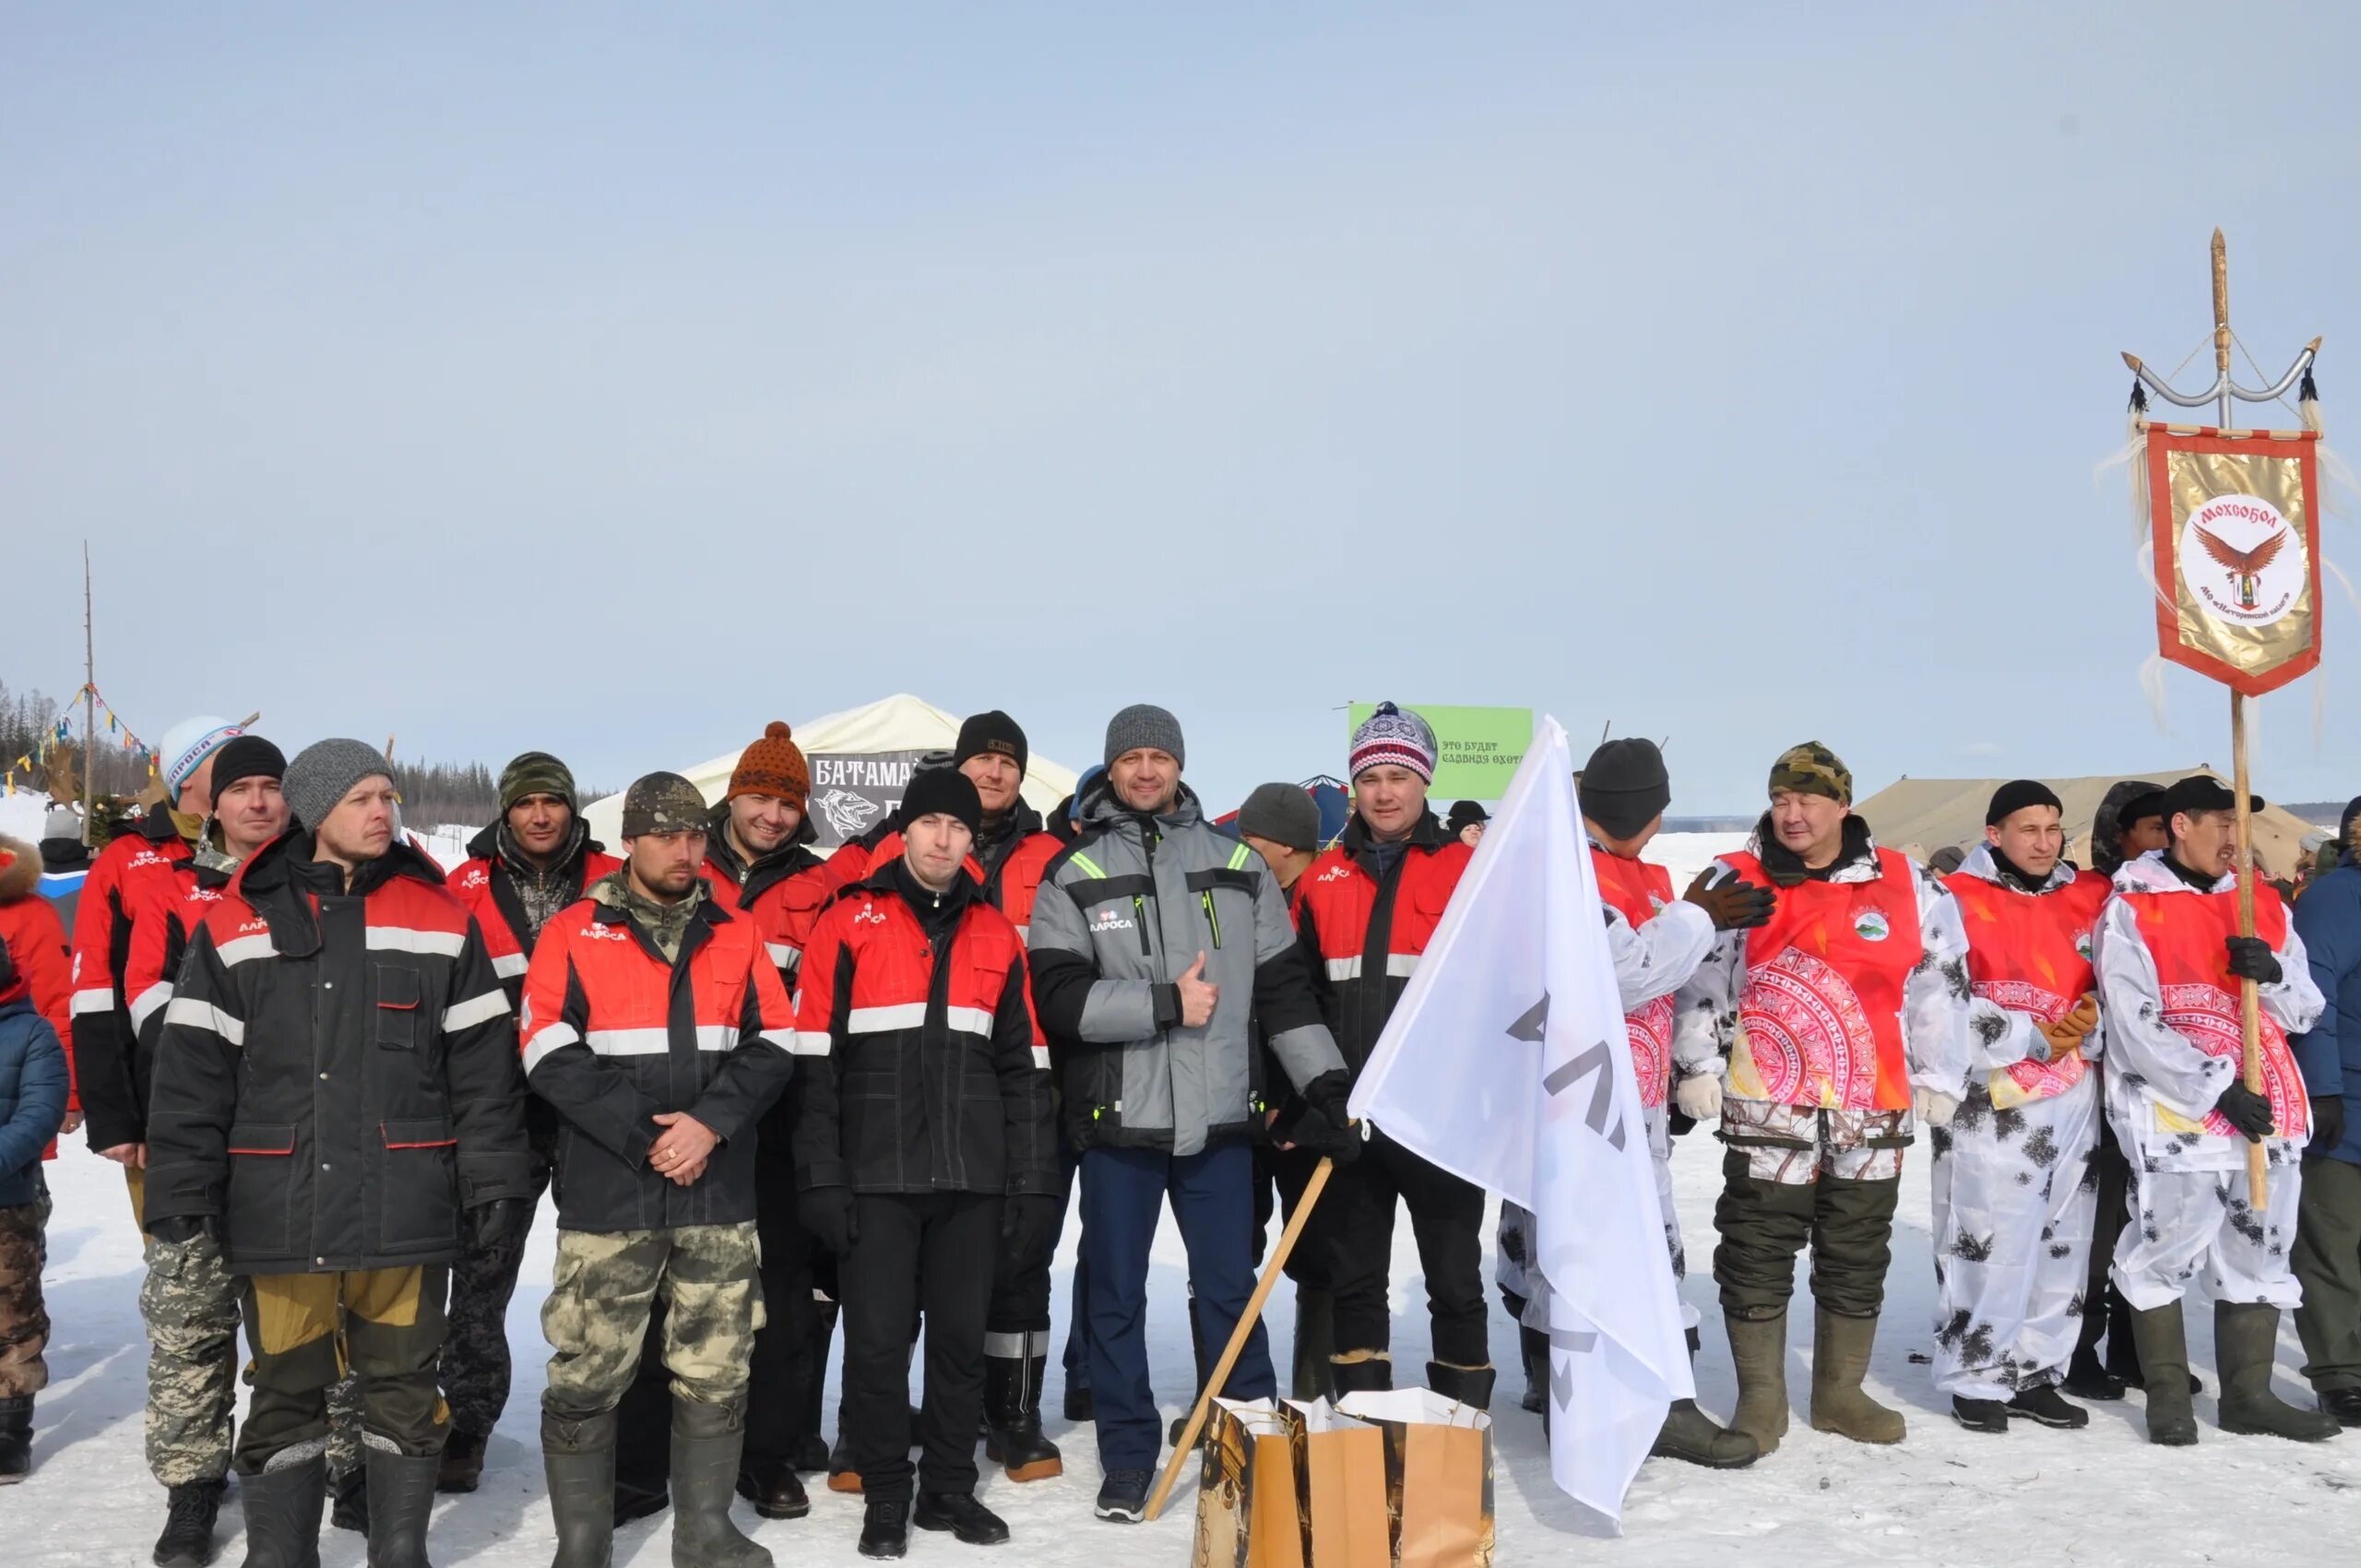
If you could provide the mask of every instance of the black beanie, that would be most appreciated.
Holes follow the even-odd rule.
[[[980,832],[983,814],[979,795],[973,782],[954,767],[913,771],[900,806],[898,821],[908,826],[921,817],[938,814],[951,815],[965,824],[972,834]]]
[[[2062,802],[2048,787],[2037,780],[2019,779],[2003,784],[1994,792],[1987,808],[1986,826],[1996,826],[2018,811],[2035,806],[2046,806],[2062,813]]]
[[[1578,793],[1581,812],[1612,837],[1622,839],[1635,837],[1664,812],[1670,800],[1668,778],[1660,751],[1654,742],[1640,737],[1604,742],[1593,754],[1579,776]]]
[[[955,768],[977,754],[1000,754],[1012,758],[1022,775],[1026,769],[1030,752],[1025,732],[1008,714],[1000,710],[991,710],[966,718],[960,728],[953,755]]]
[[[1450,835],[1455,837],[1469,826],[1489,823],[1489,815],[1481,804],[1471,800],[1463,800],[1453,803],[1445,822],[1445,830]],[[1627,837],[1619,833],[1618,837]]]
[[[259,777],[283,781],[287,766],[283,753],[273,742],[258,735],[239,734],[222,745],[214,753],[211,792],[217,800],[234,783],[242,779]]]

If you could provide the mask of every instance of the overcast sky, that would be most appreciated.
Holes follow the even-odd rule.
[[[0,624],[0,680],[63,695],[80,681],[79,545],[94,547],[101,689],[151,739],[188,711],[263,712],[281,741],[397,732],[404,754],[491,761],[543,746],[610,786],[893,691],[1017,714],[1042,754],[1090,763],[1114,707],[1153,699],[1181,716],[1192,782],[1224,808],[1259,779],[1341,770],[1348,699],[1525,704],[1558,714],[1584,753],[1603,726],[1669,738],[1677,813],[1750,810],[1777,750],[1819,736],[1872,789],[1899,776],[2099,773],[2230,758],[2221,690],[2176,671],[2161,733],[2136,682],[2153,638],[2118,475],[2092,472],[2123,441],[2124,349],[2171,367],[2206,335],[2208,232],[2229,233],[2234,325],[2272,376],[2318,332],[2330,434],[2361,400],[2361,133],[2350,88],[2361,6],[2151,4],[2114,6],[812,6],[640,8],[45,6],[0,9],[0,485],[13,589]],[[2331,589],[2322,722],[2308,683],[2261,704],[2257,779],[2283,799],[2361,790],[2361,618]],[[2331,519],[2329,555],[2361,567],[2351,521]]]

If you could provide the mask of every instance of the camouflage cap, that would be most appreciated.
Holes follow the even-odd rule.
[[[1833,751],[1815,740],[1789,748],[1773,764],[1767,787],[1771,793],[1786,791],[1823,795],[1849,806],[1853,798],[1853,776]]]
[[[708,808],[699,790],[686,778],[671,772],[654,772],[635,781],[624,793],[620,836],[626,840],[644,835],[706,831]]]

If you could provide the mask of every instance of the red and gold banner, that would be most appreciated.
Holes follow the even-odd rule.
[[[2155,424],[2147,427],[2147,484],[2153,532],[2159,647],[2163,657],[2222,682],[2245,695],[2260,695],[2301,677],[2319,665],[2320,593],[2316,432],[2235,431]]]

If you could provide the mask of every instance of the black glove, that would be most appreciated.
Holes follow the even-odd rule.
[[[2312,1098],[2310,1104],[2311,1131],[2308,1146],[2324,1154],[2331,1152],[2343,1142],[2347,1127],[2344,1099],[2339,1095],[2323,1095]]]
[[[2214,1109],[2250,1142],[2258,1142],[2273,1131],[2271,1105],[2268,1098],[2248,1088],[2242,1081],[2234,1080],[2216,1101]]]
[[[1047,1194],[1011,1194],[1005,1199],[1002,1227],[1003,1255],[1012,1270],[1019,1272],[1032,1260],[1046,1260],[1053,1253],[1058,1239],[1056,1229],[1060,1218],[1057,1198]]]
[[[848,1255],[859,1236],[854,1195],[848,1187],[834,1186],[808,1190],[800,1195],[797,1206],[798,1218],[825,1251],[838,1257]]]
[[[1348,1164],[1358,1156],[1363,1139],[1361,1130],[1352,1123],[1347,1107],[1351,1082],[1343,1069],[1322,1074],[1299,1091],[1307,1108],[1297,1123],[1293,1138],[1299,1145],[1325,1154],[1337,1165]]]
[[[467,1212],[469,1252],[481,1255],[511,1247],[522,1240],[528,1222],[528,1209],[521,1201],[514,1198],[502,1198],[470,1207]]]
[[[2283,973],[2279,961],[2267,944],[2260,938],[2234,935],[2225,939],[2228,955],[2227,972],[2235,978],[2248,979],[2264,985],[2276,983],[2282,980]]]
[[[184,1244],[203,1235],[218,1241],[219,1236],[219,1220],[209,1216],[177,1216],[160,1218],[146,1226],[147,1234],[155,1241],[170,1244]]]
[[[1775,909],[1775,894],[1771,890],[1733,876],[1714,886],[1706,885],[1714,872],[1710,867],[1694,880],[1682,898],[1704,909],[1717,931],[1753,929],[1768,922]]]

